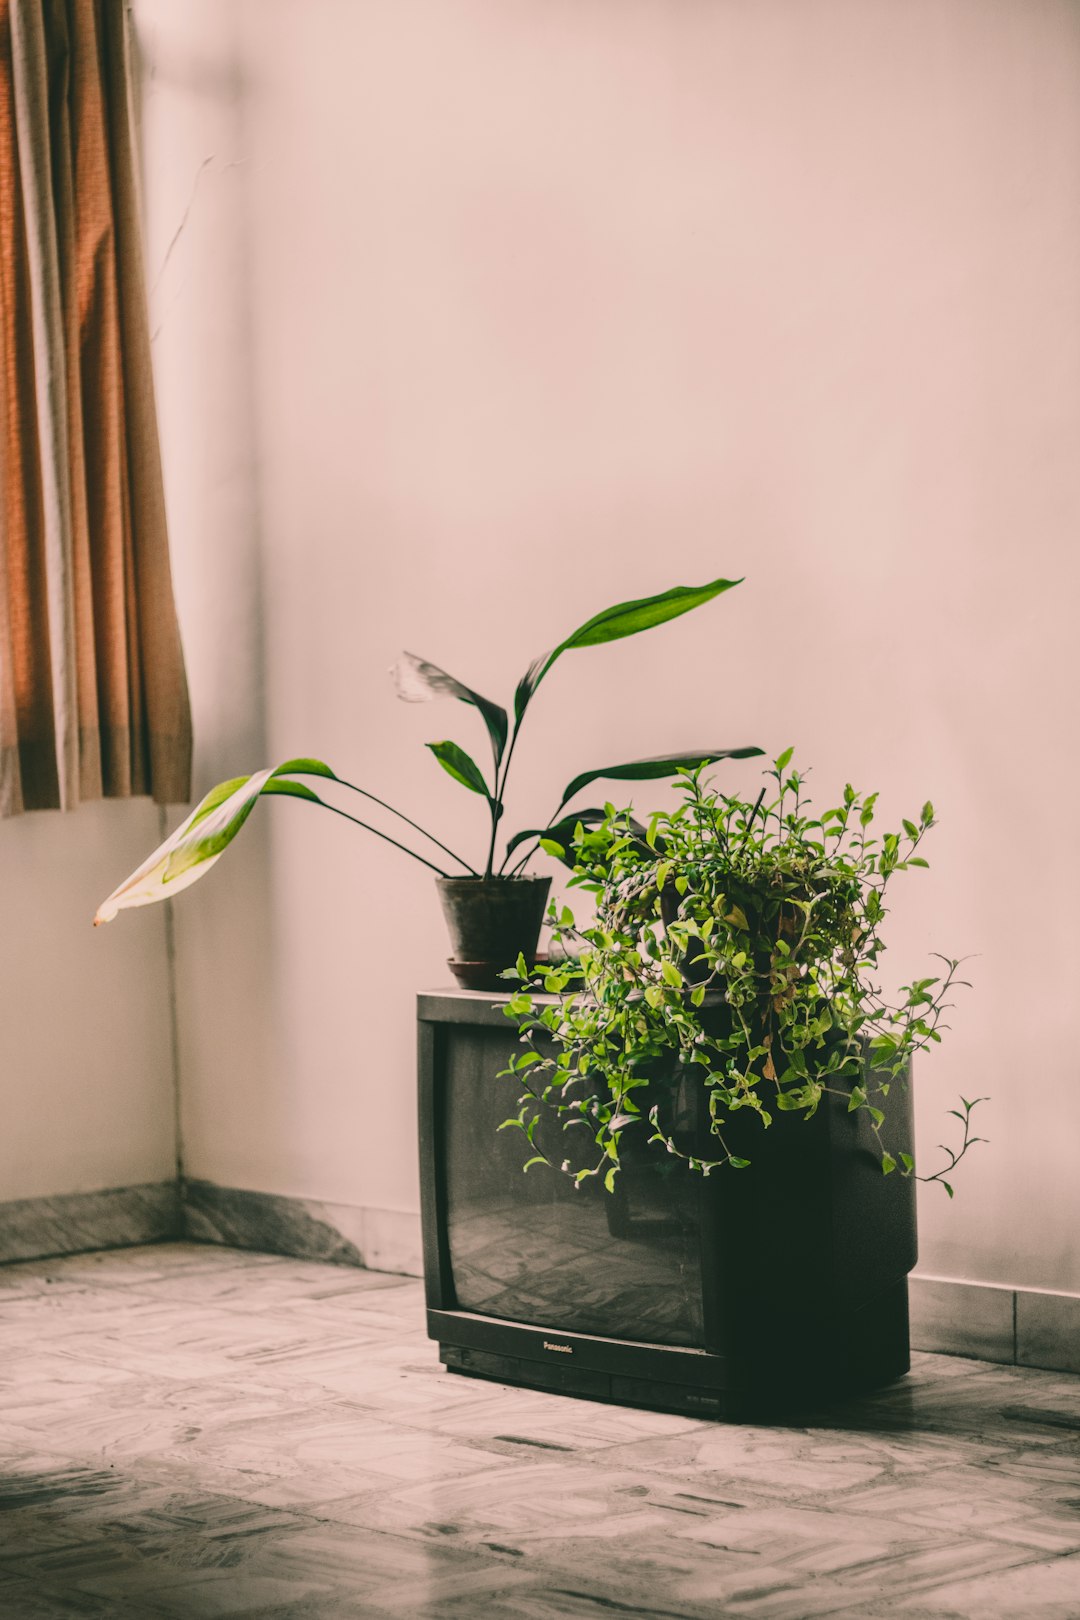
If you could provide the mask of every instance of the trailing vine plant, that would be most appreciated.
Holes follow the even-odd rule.
[[[517,1112],[498,1128],[522,1130],[530,1148],[526,1164],[558,1167],[578,1184],[597,1176],[613,1192],[623,1139],[645,1138],[706,1176],[723,1166],[745,1170],[752,1160],[730,1149],[725,1134],[732,1116],[750,1110],[765,1129],[779,1111],[812,1116],[826,1096],[841,1097],[849,1111],[866,1111],[884,1173],[941,1183],[952,1198],[949,1175],[975,1142],[971,1115],[982,1098],[961,1099],[959,1145],[944,1149],[946,1165],[918,1176],[911,1147],[891,1152],[882,1139],[891,1087],[907,1084],[913,1056],[940,1042],[951,994],[960,984],[960,959],[941,957],[938,971],[901,987],[898,998],[888,999],[879,984],[887,896],[898,873],[928,866],[921,847],[935,820],[931,802],[897,830],[874,836],[876,795],[845,787],[841,804],[816,815],[788,748],[765,773],[767,783],[754,801],[720,792],[704,779],[705,765],[680,771],[681,802],[674,811],[655,813],[645,827],[609,803],[599,825],[578,824],[572,835],[573,885],[596,897],[596,920],[579,926],[570,907],[550,907],[552,935],[565,960],[531,972],[523,959],[504,977],[519,981],[504,1010],[520,1026],[522,1047],[503,1072],[523,1085]],[[707,1091],[710,1157],[681,1145],[670,1118],[678,1082],[691,1073]],[[586,1145],[559,1164],[536,1131],[546,1114]]]

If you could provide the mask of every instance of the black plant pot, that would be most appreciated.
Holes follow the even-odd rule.
[[[506,989],[499,973],[515,964],[520,953],[531,966],[535,956],[551,883],[550,877],[526,876],[510,878],[437,878],[436,883],[450,935],[453,954],[448,963],[458,984],[467,989],[481,990]]]

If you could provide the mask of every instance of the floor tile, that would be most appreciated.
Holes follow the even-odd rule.
[[[1028,1563],[1012,1569],[965,1580],[945,1582],[929,1592],[907,1595],[868,1611],[867,1620],[887,1620],[887,1616],[901,1620],[1075,1620],[1080,1613],[1080,1554],[1064,1558]]]
[[[1078,1619],[1080,1604],[1080,1378],[932,1353],[915,1355],[910,1375],[889,1388],[783,1424],[721,1424],[612,1406],[447,1374],[424,1330],[422,1292],[417,1282],[344,1267],[178,1244],[0,1268],[0,1620],[80,1616],[263,1620],[588,1620],[810,1619],[816,1615]]]

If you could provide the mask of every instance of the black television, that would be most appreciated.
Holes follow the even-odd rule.
[[[720,1417],[740,1417],[795,1407],[889,1382],[909,1370],[907,1274],[916,1260],[914,1183],[882,1174],[864,1111],[850,1115],[839,1098],[828,1101],[811,1120],[782,1114],[766,1134],[756,1119],[746,1121],[748,1169],[701,1175],[643,1141],[636,1153],[623,1150],[624,1168],[610,1194],[597,1177],[580,1185],[540,1164],[525,1174],[522,1133],[496,1127],[516,1111],[519,1083],[499,1076],[518,1041],[517,1027],[491,992],[445,991],[418,996],[418,1064],[422,1219],[428,1330],[448,1371],[606,1400]],[[566,1151],[554,1122],[545,1146],[557,1161]],[[702,1108],[698,1086],[680,1101],[684,1116]],[[692,1138],[708,1130],[704,1117],[681,1120]]]

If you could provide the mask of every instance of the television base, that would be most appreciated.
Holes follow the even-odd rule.
[[[653,1378],[637,1378],[577,1367],[567,1367],[439,1343],[440,1359],[449,1372],[573,1396],[657,1410],[721,1418],[733,1415],[728,1411],[729,1402],[725,1394],[667,1382]]]
[[[910,1368],[906,1278],[857,1311],[817,1322],[812,1344],[804,1339],[800,1354],[789,1354],[772,1367],[761,1345],[772,1338],[776,1323],[740,1358],[694,1354],[691,1383],[644,1373],[634,1362],[655,1359],[655,1352],[642,1358],[641,1347],[554,1332],[561,1353],[544,1359],[450,1342],[441,1336],[454,1327],[454,1312],[438,1312],[439,1357],[448,1372],[567,1395],[661,1411],[733,1421],[779,1417],[785,1413],[810,1410],[885,1386],[901,1378]],[[507,1325],[490,1321],[491,1339],[504,1338]],[[477,1318],[461,1318],[472,1326],[462,1337],[477,1338]],[[564,1361],[565,1353],[576,1354],[592,1365]],[[534,1342],[539,1353],[548,1347],[541,1333]],[[791,1345],[791,1339],[779,1330],[779,1342]]]

